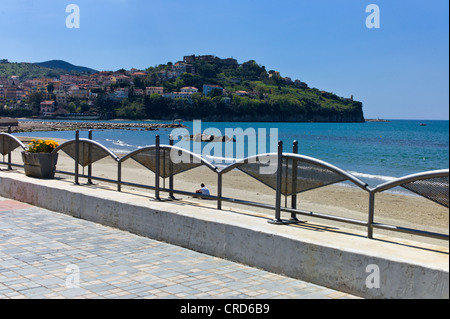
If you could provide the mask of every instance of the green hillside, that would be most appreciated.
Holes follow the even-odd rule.
[[[31,63],[11,63],[0,63],[0,76],[8,77],[13,76],[19,76],[21,80],[31,79],[36,78],[45,77],[54,78],[58,78],[62,75],[67,74],[79,74],[79,72],[74,71],[68,72],[67,70],[50,68],[44,67]]]
[[[283,78],[278,72],[271,70],[267,71],[265,67],[251,60],[240,65],[227,63],[223,60],[217,58],[213,61],[193,61],[196,74],[186,73],[174,80],[163,80],[158,74],[165,70],[171,70],[173,63],[164,64],[146,69],[149,74],[141,86],[163,86],[166,92],[176,92],[185,86],[194,86],[201,90],[204,84],[220,85],[228,92],[245,91],[252,94],[245,96],[232,95],[231,101],[225,101],[221,96],[202,96],[194,94],[192,105],[186,105],[180,106],[172,101],[155,101],[155,106],[151,107],[152,103],[148,101],[147,116],[156,116],[162,118],[170,118],[174,116],[185,118],[201,117],[205,119],[216,120],[259,121],[303,121],[326,122],[364,122],[362,103],[349,98],[340,97],[332,93],[321,91],[315,88],[309,88],[306,83]]]

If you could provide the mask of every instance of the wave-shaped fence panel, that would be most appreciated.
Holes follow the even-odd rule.
[[[278,147],[278,152],[258,155],[239,160],[220,171],[219,184],[219,203],[218,208],[221,209],[221,200],[226,200],[238,203],[268,208],[273,208],[275,211],[275,218],[270,222],[276,224],[281,224],[298,223],[297,214],[306,215],[365,226],[368,225],[366,221],[358,220],[312,212],[308,212],[296,209],[296,194],[310,190],[345,181],[349,181],[364,190],[367,190],[367,184],[346,171],[339,168],[329,163],[314,158],[293,153],[283,153],[283,144],[280,140]],[[275,190],[275,206],[262,205],[241,200],[225,198],[222,197],[222,176],[234,169],[238,169],[266,185]],[[281,195],[293,197],[292,204],[292,208],[282,208],[281,203]],[[286,211],[291,212],[291,220],[286,220],[281,219],[281,211]],[[296,151],[296,146],[294,143],[294,151]]]
[[[136,184],[122,181],[122,163],[129,159],[132,159],[146,168],[152,171],[155,175],[155,187],[145,186],[145,188],[155,189],[155,196],[158,200],[160,191],[166,191],[166,188],[161,188],[159,182],[160,178],[164,179],[169,178],[169,187],[168,191],[171,198],[174,198],[174,193],[192,195],[197,195],[192,193],[183,191],[178,191],[174,189],[174,176],[200,166],[205,166],[214,172],[217,172],[217,167],[196,154],[181,148],[172,145],[173,141],[170,139],[171,145],[161,145],[159,136],[156,136],[155,145],[136,150],[126,155],[119,160],[118,175],[118,191],[121,191],[121,185],[126,185],[140,187],[144,186]]]
[[[75,140],[68,141],[55,148],[54,153],[61,151],[65,152],[69,156],[73,159],[80,165],[83,167],[86,167],[104,158],[109,156],[117,161],[119,160],[118,156],[108,149],[101,144],[92,140],[86,139],[79,139],[78,142]]]
[[[79,131],[76,131],[75,140],[71,140],[63,143],[53,150],[53,154],[62,151],[74,160],[75,164],[74,173],[61,171],[56,171],[56,173],[71,175],[75,176],[75,184],[79,185],[79,166],[88,167],[88,176],[82,175],[80,176],[88,178],[88,183],[91,184],[93,179],[109,182],[116,182],[112,180],[99,177],[94,177],[92,174],[92,164],[106,157],[110,156],[114,161],[118,162],[119,159],[117,155],[101,144],[92,140],[92,131],[89,131],[89,139],[79,139]]]
[[[8,155],[8,162],[1,162],[8,165],[8,169],[11,169],[13,165],[14,166],[23,167],[23,165],[18,164],[14,164],[12,163],[11,152],[12,152],[19,147],[25,150],[26,147],[19,139],[12,135],[8,133],[0,133],[0,153],[3,157],[4,156]]]
[[[291,196],[295,194],[346,181],[350,181],[363,189],[368,185],[349,173],[330,164],[311,157],[296,154],[282,153],[281,176],[281,194],[285,196]],[[231,165],[222,170],[222,174],[226,173],[236,168],[271,188],[277,191],[277,178],[278,170],[276,165],[271,170],[271,163],[277,162],[277,154],[264,154],[246,158]]]
[[[275,218],[269,222],[277,224],[298,223],[297,215],[309,216],[348,223],[367,227],[368,238],[373,238],[373,229],[377,228],[448,240],[449,234],[439,234],[418,230],[383,224],[374,222],[375,206],[375,194],[400,186],[441,205],[449,208],[449,169],[440,170],[410,175],[380,185],[371,189],[368,184],[354,176],[350,173],[331,164],[318,159],[298,154],[297,142],[294,142],[293,153],[283,152],[283,143],[279,142],[277,153],[270,153],[253,156],[240,160],[220,170],[202,157],[187,150],[174,146],[172,139],[170,145],[161,145],[158,135],[154,145],[133,151],[120,158],[110,150],[101,144],[92,140],[92,131],[89,132],[89,139],[80,139],[78,130],[74,140],[68,141],[57,147],[54,152],[62,151],[75,161],[74,172],[55,171],[57,173],[75,176],[75,184],[79,185],[78,181],[79,177],[87,178],[89,182],[93,179],[117,184],[117,190],[121,192],[121,185],[127,185],[155,190],[155,198],[160,199],[160,192],[167,192],[173,199],[175,194],[180,194],[192,196],[199,196],[217,201],[217,209],[222,209],[222,201],[230,202],[269,209],[275,211]],[[367,220],[359,220],[297,209],[296,198],[297,194],[344,181],[352,183],[369,195],[369,211]],[[223,176],[234,169],[237,169],[266,185],[275,191],[275,204],[271,205],[232,198],[222,197]],[[217,175],[217,195],[202,195],[175,189],[173,176],[204,165]],[[155,186],[144,185],[122,181],[122,164],[130,158],[155,174]],[[109,179],[93,176],[91,168],[92,164],[108,156],[112,158],[117,164],[117,179]],[[5,133],[0,133],[0,154],[10,156],[12,151],[19,147],[25,149],[25,145],[13,135]],[[281,195],[292,197],[291,207],[281,207]],[[79,175],[78,166],[89,167],[88,175]],[[160,178],[169,179],[169,188],[161,187],[159,183]],[[281,211],[291,213],[291,219],[287,221],[281,219]],[[12,164],[10,159],[7,163],[10,170],[12,165],[22,167],[24,166],[19,164]]]
[[[374,222],[375,208],[375,195],[399,186],[409,190],[414,193],[441,205],[445,207],[449,208],[449,169],[442,170],[437,170],[419,173],[406,176],[381,184],[374,188],[369,190],[369,211],[368,234],[369,239],[373,237],[373,229],[378,228],[388,230],[394,230],[400,232],[419,235],[439,239],[449,240],[449,235],[435,233],[419,230],[396,226],[383,224]]]
[[[13,136],[6,133],[0,133],[0,153],[4,156],[10,153],[16,149],[16,148],[20,147],[25,150],[25,146],[20,140]]]
[[[119,159],[122,163],[130,158],[134,160],[146,168],[156,173],[157,167],[157,163],[159,160],[159,176],[163,178],[168,178],[203,165],[208,167],[215,172],[216,167],[196,154],[187,151],[178,147],[167,145],[159,145],[159,158],[157,155],[157,146],[155,145],[134,151]],[[180,159],[179,161],[173,161],[174,156]]]

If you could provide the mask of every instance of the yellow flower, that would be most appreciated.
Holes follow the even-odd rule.
[[[32,141],[33,142],[28,144],[28,151],[34,153],[48,153],[52,152],[55,148],[59,146],[60,145],[56,142],[52,140],[44,140],[46,141],[40,140],[36,141],[34,138]]]

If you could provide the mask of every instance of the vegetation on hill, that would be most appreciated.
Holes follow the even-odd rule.
[[[78,75],[81,73],[77,71],[69,71],[62,69],[50,68],[31,63],[11,63],[0,63],[0,76],[7,77],[14,76],[18,76],[22,80],[45,77],[52,78],[58,78],[62,75],[69,74]]]
[[[184,99],[168,99],[156,94],[149,97],[132,97],[116,104],[114,111],[114,117],[134,118],[172,119],[181,118],[188,120],[197,118],[214,121],[306,121],[329,122],[364,122],[361,102],[339,97],[335,94],[308,87],[306,83],[281,77],[278,72],[272,70],[267,71],[264,66],[259,65],[253,60],[246,62],[241,65],[224,63],[221,59],[212,62],[194,61],[195,74],[186,73],[175,79],[170,80],[158,75],[163,71],[169,71],[173,68],[171,62],[146,69],[148,76],[145,80],[135,79],[134,83],[136,88],[144,88],[148,86],[163,86],[166,92],[179,92],[182,87],[192,86],[197,88],[201,91],[204,84],[208,84],[221,86],[228,92],[245,91],[250,94],[242,96],[233,93],[228,99],[217,92],[207,96],[197,93],[193,94],[191,102]],[[106,112],[105,103],[99,103],[100,109]]]

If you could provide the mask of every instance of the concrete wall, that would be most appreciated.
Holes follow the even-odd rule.
[[[359,236],[336,232],[319,232],[304,228],[268,224],[266,219],[201,207],[197,207],[157,201],[145,197],[82,186],[76,186],[67,182],[38,180],[29,178],[18,173],[0,172],[0,195],[51,210],[134,233],[143,236],[170,243],[272,272],[281,274],[366,298],[449,298],[448,252],[441,252],[382,241],[372,240]],[[369,288],[365,282],[375,274],[369,265],[375,265],[379,271],[379,288]]]

